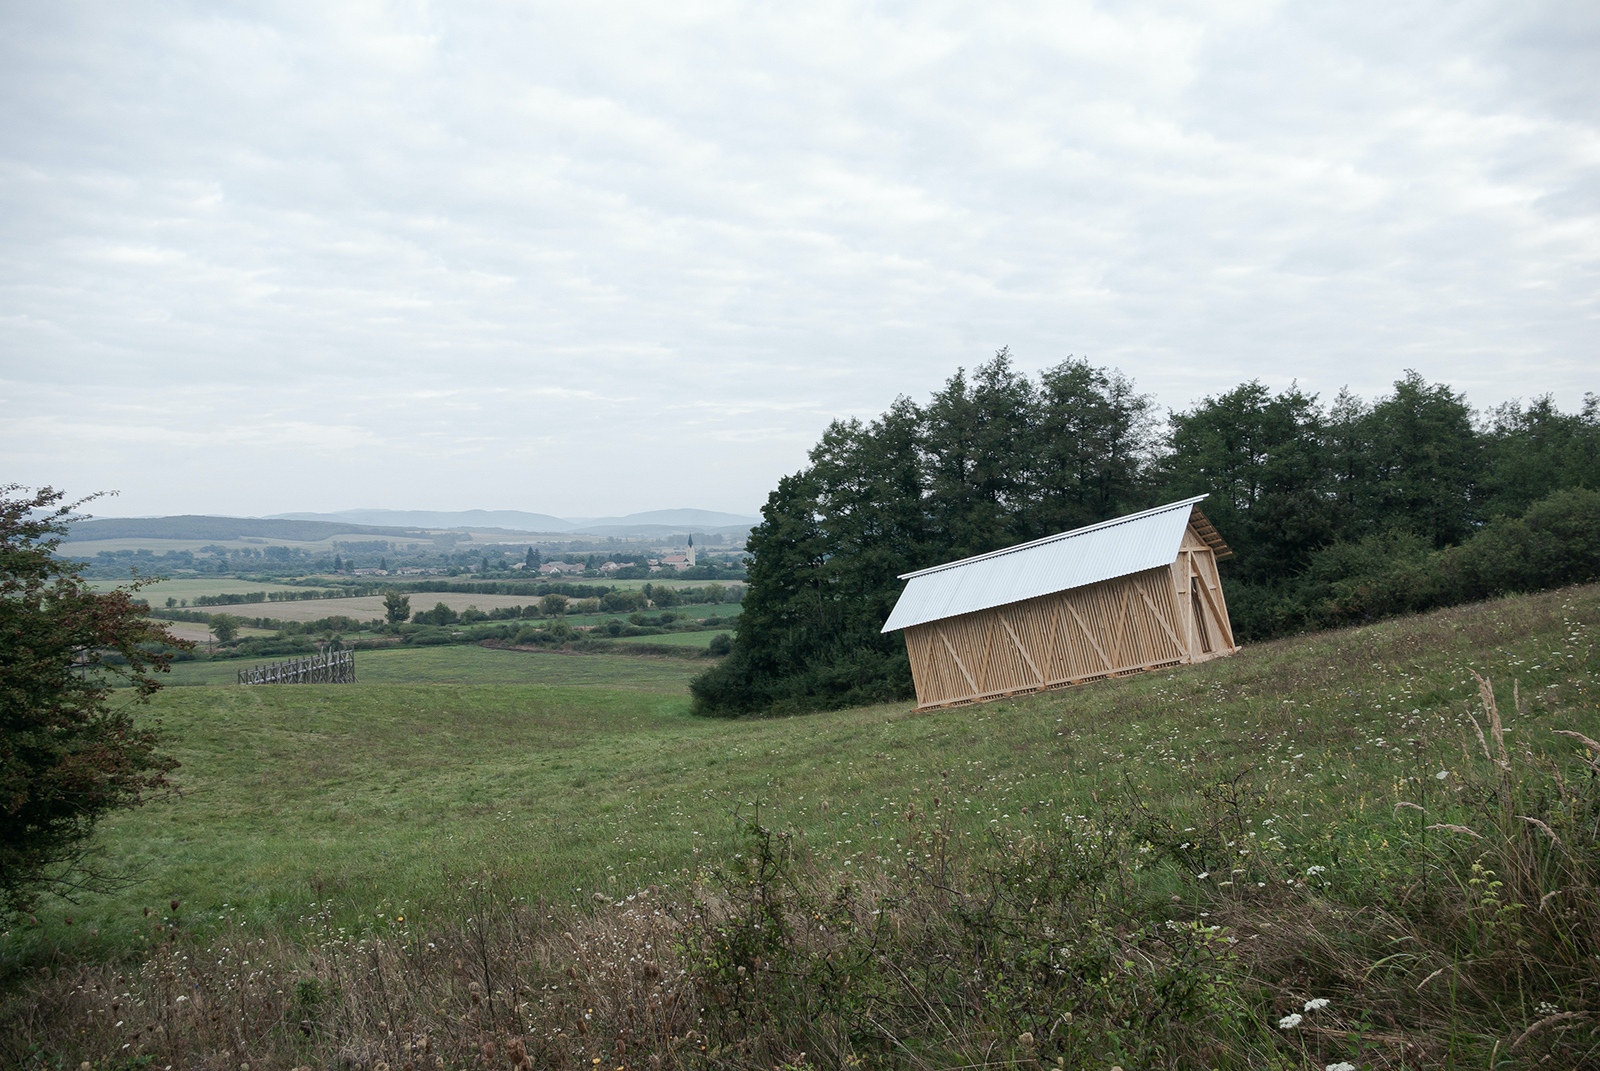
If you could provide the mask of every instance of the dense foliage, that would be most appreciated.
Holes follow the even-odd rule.
[[[1548,397],[1475,414],[1459,393],[1408,372],[1387,396],[1370,403],[1343,392],[1329,407],[1295,387],[1276,393],[1253,381],[1158,420],[1151,400],[1116,372],[1073,359],[1029,378],[1002,352],[970,373],[959,371],[924,406],[902,397],[876,421],[836,420],[812,450],[808,467],[779,481],[749,542],[749,590],[731,655],[693,684],[699,711],[728,715],[818,709],[908,696],[911,680],[902,639],[878,632],[902,589],[898,575],[1205,492],[1207,514],[1236,553],[1223,575],[1237,636],[1250,640],[1600,576],[1600,400],[1590,395],[1580,413],[1562,413]]]
[[[104,877],[91,866],[85,847],[95,822],[111,811],[133,805],[162,786],[174,762],[158,753],[154,733],[135,724],[130,708],[160,688],[150,671],[166,669],[168,646],[187,647],[144,616],[145,608],[122,590],[96,594],[80,578],[81,567],[52,555],[66,529],[70,506],[59,506],[62,493],[46,488],[30,495],[15,485],[0,487],[0,917],[27,908],[41,888],[65,893],[99,884]],[[121,679],[134,686],[114,695],[112,685]]]

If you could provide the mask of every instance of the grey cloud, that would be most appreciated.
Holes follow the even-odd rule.
[[[1407,366],[1465,388],[1480,405],[1548,389],[1570,407],[1594,384],[1600,128],[1595,116],[1596,20],[1592,5],[1350,3],[878,5],[169,5],[10,5],[0,15],[0,189],[13,210],[0,225],[0,392],[9,412],[0,448],[18,478],[127,490],[119,509],[275,512],[387,505],[595,514],[687,505],[749,513],[834,415],[870,414],[1007,344],[1033,368],[1075,353],[1118,365],[1174,407],[1247,378],[1374,394]],[[283,473],[338,469],[342,480],[295,485]]]

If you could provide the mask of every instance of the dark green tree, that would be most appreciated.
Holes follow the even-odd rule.
[[[440,600],[432,610],[418,611],[413,618],[415,623],[443,626],[459,622],[459,614]]]
[[[1012,368],[1008,349],[1001,349],[992,360],[975,368],[971,379],[960,369],[926,405],[921,439],[927,496],[924,506],[953,559],[983,553],[1015,542],[1024,535],[1016,517],[1025,499],[1029,480],[1027,461],[1033,436],[1034,388],[1028,378]]]
[[[1457,542],[1471,533],[1479,519],[1480,482],[1483,475],[1484,451],[1473,426],[1472,411],[1463,397],[1444,384],[1429,384],[1412,370],[1395,383],[1395,394],[1379,400],[1365,415],[1357,437],[1366,453],[1364,477],[1356,483],[1351,496],[1358,536],[1399,523],[1433,542],[1437,548]]]
[[[216,614],[211,616],[209,627],[218,642],[226,644],[231,641],[239,634],[239,624],[237,620],[228,614]]]
[[[1231,575],[1247,580],[1262,581],[1291,574],[1303,568],[1312,553],[1335,537],[1335,508],[1324,440],[1325,418],[1314,398],[1293,387],[1276,395],[1257,380],[1171,416],[1168,448],[1159,468],[1163,501],[1203,493],[1211,496],[1202,507],[1236,553]]]
[[[107,886],[114,877],[95,864],[89,841],[95,824],[112,811],[137,805],[165,787],[175,761],[159,751],[155,728],[135,722],[134,711],[161,687],[154,674],[168,669],[169,651],[193,646],[169,635],[125,589],[98,594],[80,578],[83,565],[54,557],[76,505],[61,505],[63,494],[47,487],[30,494],[17,485],[0,486],[0,916],[27,909],[42,890],[67,895]]]
[[[405,622],[411,615],[409,597],[395,591],[389,591],[384,598],[385,617],[389,624],[399,624]]]
[[[1145,468],[1154,445],[1151,400],[1120,374],[1095,367],[1083,360],[1070,360],[1041,373],[1038,391],[1038,414],[1029,441],[1028,462],[1030,489],[1025,537],[1036,538],[1087,525],[1143,507]]]
[[[1588,394],[1579,413],[1563,414],[1548,395],[1537,398],[1525,408],[1513,401],[1489,411],[1485,431],[1485,466],[1481,504],[1485,517],[1521,516],[1532,504],[1563,488],[1582,487],[1600,489],[1600,397]]]
[[[1029,380],[1003,350],[969,374],[959,369],[923,407],[903,397],[876,421],[838,420],[825,431],[803,470],[779,481],[748,544],[749,588],[729,655],[692,684],[698,711],[731,714],[815,709],[907,695],[911,682],[901,637],[879,631],[901,591],[904,573],[1081,526],[1187,495],[1209,494],[1204,509],[1237,554],[1222,570],[1237,635],[1246,640],[1469,597],[1469,590],[1525,590],[1539,578],[1586,575],[1580,534],[1589,508],[1577,499],[1553,499],[1538,523],[1503,527],[1449,562],[1471,562],[1456,580],[1434,550],[1470,538],[1500,500],[1510,510],[1551,488],[1600,485],[1600,401],[1569,417],[1542,400],[1527,408],[1502,408],[1481,433],[1459,394],[1409,373],[1373,405],[1343,391],[1329,411],[1295,386],[1276,393],[1254,381],[1170,415],[1164,441],[1153,434],[1150,401],[1117,373],[1071,359]],[[1504,548],[1526,564],[1492,568],[1483,562]]]

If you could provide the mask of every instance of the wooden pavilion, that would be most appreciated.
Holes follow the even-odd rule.
[[[882,631],[904,630],[919,709],[957,705],[1215,658],[1237,651],[1215,563],[1232,554],[1198,506],[1204,495],[1064,533],[902,576],[908,583]]]

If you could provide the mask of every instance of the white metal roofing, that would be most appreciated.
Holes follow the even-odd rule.
[[[882,630],[886,632],[1041,596],[1171,564],[1177,555],[1194,506],[1208,496],[1202,495],[1016,546],[902,575],[908,582]]]

